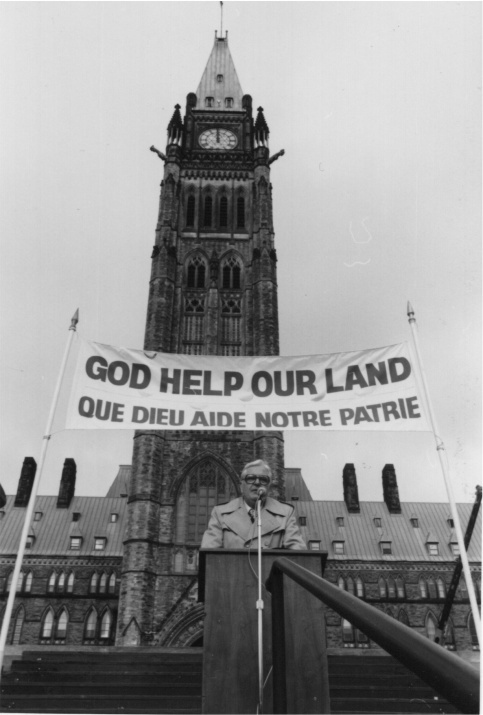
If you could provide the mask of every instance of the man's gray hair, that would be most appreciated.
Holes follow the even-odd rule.
[[[251,467],[264,467],[267,471],[270,480],[272,476],[272,472],[270,467],[266,461],[259,459],[245,465],[241,473],[241,479],[243,479],[245,475],[249,472]]]

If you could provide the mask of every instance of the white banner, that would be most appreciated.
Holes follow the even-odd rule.
[[[279,357],[236,357],[180,355],[119,348],[82,340],[66,420],[66,429],[280,430],[339,430],[430,431],[408,344],[404,343],[370,350],[313,356]]]

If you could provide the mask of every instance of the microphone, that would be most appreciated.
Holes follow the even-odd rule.
[[[257,492],[257,500],[263,499],[267,495],[267,491],[266,488],[262,487],[260,487]]]

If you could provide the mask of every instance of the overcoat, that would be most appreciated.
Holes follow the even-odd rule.
[[[202,538],[201,548],[224,548],[229,549],[258,548],[257,527],[257,520],[252,522],[248,513],[243,497],[239,497],[227,503],[214,507],[206,530]],[[277,549],[281,548],[303,550],[307,548],[296,522],[292,506],[267,497],[261,513],[262,531],[262,548],[269,549]]]

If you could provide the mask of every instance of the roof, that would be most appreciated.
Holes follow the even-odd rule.
[[[293,503],[297,517],[306,516],[306,526],[300,526],[303,536],[308,538],[309,534],[318,533],[321,539],[320,549],[328,551],[329,559],[344,561],[351,560],[394,562],[394,561],[441,562],[455,561],[456,556],[452,553],[450,542],[454,540],[454,531],[448,523],[449,508],[447,503],[421,503],[415,502],[401,503],[401,514],[391,514],[384,502],[360,502],[360,513],[349,513],[344,501],[299,501]],[[468,557],[470,561],[479,563],[481,559],[481,509],[469,546]],[[457,504],[462,528],[464,534],[474,504]],[[332,543],[335,533],[344,535],[337,540],[344,540],[344,554],[335,554]],[[427,545],[428,532],[438,544],[438,555],[429,555]],[[380,541],[391,541],[393,553],[381,555]],[[343,517],[344,526],[338,529],[337,517]],[[419,528],[414,528],[410,519],[418,518]],[[374,523],[375,516],[381,519],[381,527],[377,527]]]
[[[284,468],[285,486],[285,498],[287,502],[296,501],[312,501],[312,496],[303,478],[300,468]]]
[[[198,108],[204,109],[205,105],[205,97],[214,97],[214,106],[210,111],[216,110],[225,111],[225,98],[234,98],[232,110],[242,110],[242,99],[243,93],[228,45],[228,37],[218,38],[215,33],[214,45],[196,93],[198,100]]]
[[[106,495],[107,498],[112,498],[127,497],[129,492],[129,483],[132,469],[131,465],[120,465],[119,470]]]
[[[35,542],[25,554],[37,557],[46,556],[82,557],[99,555],[103,557],[122,556],[122,548],[125,532],[127,508],[125,498],[90,497],[73,497],[69,508],[57,508],[57,496],[38,496],[35,505],[35,512],[41,512],[41,520],[32,522],[35,536]],[[6,513],[0,520],[0,555],[16,555],[26,512],[26,507],[14,507],[15,496],[8,496],[6,506],[1,510]],[[94,537],[106,537],[106,545],[104,550],[94,550]],[[80,550],[70,550],[70,540],[71,536],[82,537]],[[117,522],[111,522],[112,513],[118,514]],[[73,521],[73,513],[80,514],[78,521]]]

